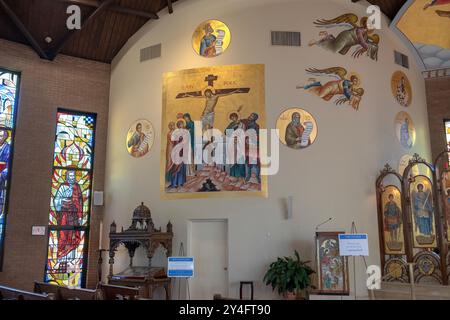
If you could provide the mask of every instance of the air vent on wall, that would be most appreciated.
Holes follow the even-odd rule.
[[[277,31],[272,31],[271,34],[271,44],[274,46],[301,46],[301,33],[299,32]]]
[[[140,54],[140,62],[142,62],[157,58],[161,57],[161,49],[162,45],[161,44],[157,44],[152,46],[141,49]]]
[[[395,63],[399,65],[409,69],[409,60],[408,56],[405,55],[399,52],[395,51],[394,52]]]

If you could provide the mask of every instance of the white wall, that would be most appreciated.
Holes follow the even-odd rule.
[[[312,23],[317,18],[333,18],[348,11],[364,15],[367,2],[353,4],[347,0],[221,0],[190,0],[177,2],[173,16],[161,11],[159,20],[148,23],[130,40],[113,62],[111,81],[110,110],[106,176],[106,204],[103,243],[107,243],[107,227],[114,219],[118,226],[128,227],[133,209],[143,200],[151,209],[156,226],[165,226],[169,219],[173,222],[175,236],[173,250],[177,254],[181,240],[186,244],[187,220],[203,218],[225,218],[229,220],[229,268],[230,294],[237,298],[239,280],[255,280],[257,298],[277,297],[261,281],[270,262],[278,256],[287,255],[298,249],[304,259],[314,259],[314,227],[329,217],[335,218],[324,230],[350,230],[351,224],[355,220],[359,232],[368,232],[370,239],[370,264],[379,264],[379,253],[374,179],[387,161],[395,168],[401,156],[408,152],[400,146],[394,131],[394,117],[402,109],[392,97],[390,83],[391,73],[400,68],[394,64],[393,50],[407,51],[403,44],[393,35],[384,20],[378,63],[365,57],[357,59],[328,52],[318,47],[307,47],[309,40],[317,37],[319,31]],[[285,109],[292,106],[301,106],[316,117],[320,133],[314,144],[306,150],[298,151],[281,146],[279,174],[269,178],[269,199],[242,198],[179,200],[160,200],[159,177],[161,137],[157,135],[152,151],[145,158],[135,159],[128,155],[125,146],[125,137],[130,124],[137,119],[146,118],[152,122],[157,133],[161,132],[162,74],[169,71],[208,66],[247,63],[262,63],[266,65],[266,107],[268,128],[274,128],[278,115]],[[360,73],[366,91],[359,111],[355,112],[349,107],[337,107],[331,102],[325,102],[311,94],[294,89],[308,78],[304,70],[309,67],[326,67],[342,66]],[[213,59],[202,58],[193,51],[191,44],[192,33],[199,23],[213,17],[228,23],[232,33],[232,44],[223,55]],[[418,68],[414,65],[406,72],[412,84],[414,93],[412,106],[407,110],[413,118],[417,132],[417,142],[411,153],[417,152],[428,160],[430,153],[424,82]],[[302,31],[302,48],[270,47],[270,34],[272,30]],[[139,49],[162,42],[162,58],[139,64]],[[357,276],[359,295],[366,295],[363,262],[358,260]],[[285,220],[284,202],[288,195],[294,195],[294,212],[292,220]],[[124,252],[118,252],[119,260],[126,264]]]

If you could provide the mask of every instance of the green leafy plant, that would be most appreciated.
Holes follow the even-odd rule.
[[[298,293],[304,291],[312,287],[311,282],[310,275],[316,272],[308,265],[311,261],[301,261],[299,254],[296,250],[294,256],[279,258],[275,262],[271,263],[269,268],[264,277],[264,281],[266,285],[271,285],[273,290],[277,289],[278,293],[281,295],[291,293]]]

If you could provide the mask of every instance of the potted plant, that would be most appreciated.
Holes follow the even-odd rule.
[[[311,283],[310,275],[316,272],[308,265],[311,261],[301,261],[299,254],[296,250],[294,256],[280,258],[279,256],[276,261],[270,264],[270,266],[264,277],[264,281],[266,285],[271,285],[273,290],[277,289],[278,293],[289,300],[300,299],[309,299],[308,289],[313,287]]]

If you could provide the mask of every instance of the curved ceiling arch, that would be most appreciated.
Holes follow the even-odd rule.
[[[401,35],[402,40],[410,42],[407,45],[412,48],[424,70],[428,70],[445,69],[450,68],[450,0],[409,0],[398,13],[391,25],[392,29]]]

